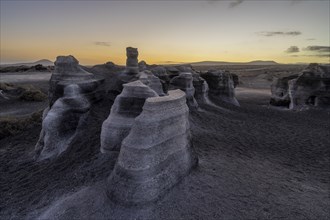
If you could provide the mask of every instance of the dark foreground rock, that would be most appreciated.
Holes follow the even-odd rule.
[[[298,75],[294,75],[286,77],[280,78],[275,79],[272,84],[271,88],[272,96],[270,100],[270,104],[276,106],[284,106],[294,110],[299,110],[313,108],[317,108],[324,109],[330,107],[330,65],[325,65],[311,64],[306,68]]]
[[[235,92],[234,81],[232,76],[229,72],[220,70],[211,70],[203,74],[201,74],[201,77],[205,79],[207,81],[209,88],[209,94],[215,97],[218,97],[219,100],[238,106],[239,106],[239,104],[235,96]]]

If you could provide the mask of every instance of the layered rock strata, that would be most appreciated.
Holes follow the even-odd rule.
[[[117,96],[113,105],[112,106],[111,111],[108,118],[104,121],[102,125],[101,138],[101,152],[105,153],[112,151],[119,151],[121,144],[122,140],[128,135],[133,123],[135,118],[142,112],[142,108],[146,99],[150,97],[157,97],[158,95],[155,91],[151,89],[140,81],[135,81],[123,85],[123,90],[121,94]]]
[[[71,56],[58,56],[55,62],[55,69],[52,75],[50,80],[49,95],[49,100],[50,108],[57,99],[63,96],[64,90],[65,87],[71,84],[75,84],[79,85],[81,93],[87,98],[91,101],[97,101],[103,98],[104,94],[105,94],[104,79],[96,79],[94,75],[84,70],[79,64],[77,59],[70,55]]]
[[[148,98],[144,104],[142,113],[136,118],[129,134],[123,141],[116,165],[113,171],[107,181],[107,192],[110,199],[114,201],[128,206],[133,205],[141,205],[156,201],[190,172],[193,167],[197,164],[197,158],[194,153],[191,145],[189,123],[188,117],[189,113],[184,92],[180,90],[169,91],[169,96]]]
[[[190,109],[197,109],[198,107],[198,105],[194,97],[195,91],[195,89],[193,85],[193,78],[191,73],[185,72],[184,73],[180,73],[179,76],[177,76],[171,79],[170,84],[170,89],[180,89],[186,93],[186,95],[187,103]]]
[[[43,116],[42,129],[38,142],[35,147],[36,153],[36,159],[41,160],[53,158],[57,157],[71,146],[71,142],[78,136],[82,129],[84,123],[87,117],[90,108],[90,104],[88,100],[81,94],[81,90],[77,84],[72,84],[65,87],[63,97],[57,99],[55,103],[51,107],[44,110]]]

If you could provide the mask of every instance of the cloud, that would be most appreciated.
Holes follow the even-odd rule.
[[[244,0],[237,0],[230,2],[229,7],[229,8],[233,8],[236,7],[244,2]]]
[[[261,32],[257,32],[258,35],[269,37],[274,36],[297,36],[303,34],[299,31],[291,31],[287,32],[277,31],[263,31]]]
[[[93,43],[96,44],[94,45],[101,46],[110,47],[111,46],[110,42],[102,42],[98,41]]]
[[[284,52],[289,53],[298,53],[300,51],[298,47],[296,46],[291,46]]]
[[[219,2],[230,2],[228,7],[230,8],[234,8],[243,3],[245,0],[210,0],[206,1],[210,4],[213,4]]]
[[[306,51],[309,51],[321,53],[330,53],[330,47],[328,46],[309,46],[303,49]]]

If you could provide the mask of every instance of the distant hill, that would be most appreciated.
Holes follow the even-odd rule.
[[[205,61],[189,63],[192,65],[199,66],[197,65],[203,66],[207,66],[224,65],[278,65],[278,63],[274,61],[269,61],[255,60],[257,61],[245,62],[233,62],[215,61]]]
[[[6,64],[0,65],[2,67],[17,66],[27,66],[29,67],[34,66],[40,64],[44,66],[53,66],[54,64],[53,62],[47,59],[41,59],[43,60],[39,60],[35,62],[27,63],[20,63],[10,64]]]

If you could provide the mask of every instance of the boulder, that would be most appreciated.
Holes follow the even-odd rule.
[[[186,104],[185,93],[180,90],[169,91],[169,96],[148,98],[144,104],[142,113],[135,119],[128,136],[123,140],[120,152],[114,169],[107,181],[107,194],[112,201],[128,206],[142,205],[155,202],[187,175],[195,165],[199,162],[192,148],[188,116],[189,116],[189,110]]]
[[[131,128],[135,118],[142,112],[142,108],[146,99],[150,97],[154,97],[158,96],[158,94],[140,81],[136,81],[122,85],[124,86],[123,90],[121,94],[117,96],[111,110],[109,117],[104,121],[102,125],[101,138],[101,152],[105,153],[112,151],[119,151],[121,144],[122,140],[127,136]]]
[[[49,103],[50,107],[54,104],[57,99],[63,96],[64,90],[65,87],[71,84],[77,84],[80,88],[80,92],[87,98],[91,101],[97,101],[103,98],[104,94],[105,94],[104,79],[97,79],[93,74],[86,71],[80,66],[78,60],[73,57],[74,56],[68,55],[70,56],[58,56],[55,62],[55,69],[52,75],[50,80],[49,95]]]
[[[82,131],[86,127],[84,123],[88,115],[90,107],[89,101],[85,98],[77,84],[72,84],[65,87],[63,97],[59,98],[50,108],[45,109],[43,115],[42,130],[38,142],[35,147],[36,157],[37,160],[51,159],[55,158],[70,147],[72,142]]]
[[[170,89],[180,89],[186,93],[186,95],[187,103],[190,109],[194,110],[198,108],[198,105],[194,97],[195,91],[195,89],[193,85],[193,78],[192,74],[187,72],[182,72],[184,73],[180,73],[180,75],[175,77],[171,79],[170,84]]]
[[[224,102],[230,103],[234,105],[239,106],[239,104],[235,96],[235,91],[233,78],[231,74],[227,71],[219,70],[210,70],[200,76],[205,79],[209,87],[209,95]]]

